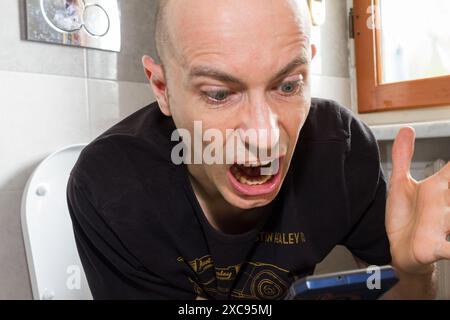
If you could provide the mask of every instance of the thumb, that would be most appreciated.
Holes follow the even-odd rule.
[[[394,144],[392,151],[392,165],[393,163],[392,179],[402,179],[408,177],[410,173],[410,167],[414,152],[415,136],[415,132],[413,128],[409,127],[406,127],[401,129],[396,138]]]

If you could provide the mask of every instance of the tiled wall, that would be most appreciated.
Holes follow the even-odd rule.
[[[62,147],[72,144],[88,142],[109,127],[131,113],[153,101],[153,97],[141,67],[141,57],[145,54],[152,54],[153,0],[119,0],[122,18],[122,53],[114,53],[30,42],[22,40],[24,32],[24,0],[1,0],[0,5],[0,224],[0,299],[31,299],[31,292],[20,222],[20,202],[26,181],[38,163],[51,153]]]
[[[349,51],[348,50],[348,25],[345,0],[328,0],[326,3],[326,12],[327,18],[325,23],[320,27],[314,27],[312,41],[318,48],[317,56],[313,59],[312,74],[312,95],[316,97],[327,98],[335,100],[346,106],[350,107],[351,103],[350,84],[348,62]]]

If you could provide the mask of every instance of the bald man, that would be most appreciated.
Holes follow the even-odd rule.
[[[437,260],[450,257],[450,244],[445,240],[449,232],[450,166],[424,182],[414,181],[409,174],[414,142],[414,131],[403,129],[397,138],[393,152],[394,170],[388,199],[376,141],[369,128],[345,108],[334,102],[310,98],[310,63],[316,53],[310,38],[310,19],[305,1],[271,0],[173,0],[160,2],[155,37],[159,58],[144,57],[143,64],[157,101],[133,114],[97,138],[82,153],[70,177],[67,195],[78,249],[92,294],[98,299],[282,299],[293,280],[312,274],[316,265],[338,244],[346,246],[361,265],[392,265],[397,268],[402,281],[386,295],[391,298],[431,298],[435,297],[434,264]],[[230,140],[243,146],[231,161],[208,161],[206,151],[214,143],[212,158],[226,151]],[[254,132],[269,139],[251,139],[241,132]],[[182,162],[177,156],[181,144]],[[239,159],[240,151],[247,156]]]

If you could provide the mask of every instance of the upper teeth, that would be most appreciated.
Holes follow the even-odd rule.
[[[263,161],[256,163],[244,164],[245,167],[256,167],[265,166],[271,163],[273,161],[267,160],[269,161]]]

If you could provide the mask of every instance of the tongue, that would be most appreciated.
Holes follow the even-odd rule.
[[[238,166],[239,170],[246,176],[251,177],[259,177],[261,174],[261,168],[259,167],[252,167]]]

